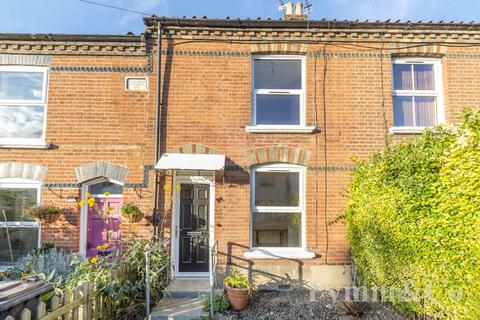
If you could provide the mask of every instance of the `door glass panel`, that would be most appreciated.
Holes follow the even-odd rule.
[[[192,199],[193,197],[193,190],[191,189],[183,189],[182,187],[182,197],[185,199]]]
[[[199,189],[198,192],[198,199],[207,199],[208,193],[209,192],[205,189]]]
[[[0,74],[0,100],[30,100],[43,101],[43,84],[44,72],[16,72],[2,71]]]
[[[181,262],[184,263],[190,263],[191,261],[192,247],[191,238],[189,237],[182,237],[181,244]]]
[[[280,95],[270,94],[268,95],[258,94],[256,98],[256,124],[261,125],[300,125],[300,95]]]
[[[299,206],[299,173],[295,172],[256,172],[255,177],[255,206],[292,206],[294,207]]]
[[[0,106],[0,138],[43,138],[44,116],[44,106]]]
[[[119,195],[123,194],[123,186],[118,184],[107,181],[106,181],[94,184],[89,187],[90,191],[88,191],[92,194],[104,194],[105,192],[109,192],[111,196],[112,195]]]
[[[301,247],[301,213],[253,213],[252,230],[253,228],[253,247]]]
[[[301,60],[262,60],[254,60],[254,83],[255,89],[302,89],[302,64]]]
[[[9,227],[8,229],[14,262],[15,262],[20,258],[25,256],[29,253],[34,249],[38,247],[39,233],[39,228],[35,227],[30,228],[26,227]],[[11,260],[10,251],[7,238],[7,229],[1,226],[0,231],[0,264],[10,264]]]
[[[28,208],[35,206],[37,203],[37,189],[27,188],[0,188],[0,217],[0,221],[4,222],[4,218],[1,210],[4,210],[6,215],[7,221],[34,221],[34,219],[26,215],[25,212]]]
[[[185,204],[182,206],[181,215],[181,229],[192,229],[193,227],[193,211],[192,213],[193,206],[189,204]]]
[[[197,215],[198,213],[198,225],[197,225],[199,229],[206,229],[207,227],[207,220],[208,206],[206,205],[198,205],[197,210],[198,210]]]
[[[205,237],[198,237],[197,251],[197,263],[206,263],[208,258],[208,249],[207,242]]]

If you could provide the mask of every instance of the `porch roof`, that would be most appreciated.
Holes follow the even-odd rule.
[[[210,170],[214,171],[223,169],[225,165],[225,155],[215,154],[199,154],[177,153],[164,153],[161,157],[157,164],[155,165],[155,169],[166,170]]]

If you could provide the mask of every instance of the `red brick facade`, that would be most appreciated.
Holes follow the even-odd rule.
[[[260,268],[264,265],[336,265],[350,263],[349,248],[342,218],[349,178],[348,169],[353,166],[352,157],[364,159],[384,146],[388,138],[401,139],[405,136],[387,134],[393,122],[392,101],[392,57],[435,57],[441,60],[445,117],[448,122],[455,122],[463,108],[477,108],[480,100],[480,78],[476,71],[480,65],[480,49],[472,45],[480,42],[480,32],[461,25],[452,25],[449,31],[442,25],[418,24],[407,30],[403,23],[335,25],[318,22],[307,28],[307,22],[293,22],[243,21],[236,27],[234,23],[203,20],[185,20],[183,24],[168,19],[164,25],[162,65],[162,123],[161,152],[179,152],[183,146],[193,153],[208,153],[204,148],[187,146],[197,144],[219,152],[227,157],[225,170],[216,174],[215,215],[215,239],[219,241],[220,262]],[[133,48],[127,43],[113,43],[100,39],[100,43],[76,44],[76,51],[64,51],[46,42],[38,48],[33,40],[28,40],[30,50],[21,44],[15,48],[8,44],[6,54],[48,54],[53,56],[49,84],[47,140],[59,146],[57,150],[0,148],[0,162],[18,161],[48,166],[48,173],[44,183],[76,183],[75,167],[95,161],[108,161],[128,168],[126,183],[137,185],[125,188],[125,199],[140,206],[150,217],[152,213],[153,172],[148,170],[154,162],[156,94],[156,65],[149,71],[148,51],[155,61],[157,53],[154,41]],[[274,162],[302,163],[308,168],[306,178],[306,249],[316,254],[316,258],[305,260],[247,260],[243,253],[249,249],[250,221],[250,166]],[[284,54],[306,56],[306,125],[318,128],[312,133],[248,133],[244,127],[251,125],[252,56],[263,54]],[[43,202],[54,202],[69,208],[66,216],[54,225],[42,228],[42,240],[55,242],[60,246],[78,248],[78,209],[64,200],[69,195],[79,196],[79,188],[62,188],[53,185],[43,189]],[[172,172],[163,172],[160,198],[164,235],[169,237],[171,229],[172,196],[174,192]],[[147,76],[150,89],[146,92],[125,91],[125,76]],[[108,67],[127,67],[122,71],[71,71],[73,66]],[[150,236],[152,225],[144,219],[132,232],[136,236]],[[156,39],[156,20],[147,18],[146,39]],[[72,42],[62,41],[63,49],[73,48]],[[268,158],[261,160],[258,150],[265,150]],[[141,72],[131,72],[135,67],[147,68]],[[60,66],[69,68],[60,72],[53,70]],[[286,160],[281,157],[282,152],[288,153]]]

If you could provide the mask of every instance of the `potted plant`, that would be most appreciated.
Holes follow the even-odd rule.
[[[247,277],[239,274],[236,270],[233,270],[231,275],[224,279],[224,283],[230,303],[233,309],[239,311],[245,309],[248,302],[250,291],[250,285],[249,281]]]
[[[136,206],[132,204],[124,204],[121,209],[122,217],[124,217],[130,223],[135,223],[141,221],[144,216],[144,215],[137,206]]]
[[[36,206],[29,208],[26,212],[27,215],[42,223],[53,223],[57,221],[62,213],[62,210],[58,207],[50,205],[48,206]]]

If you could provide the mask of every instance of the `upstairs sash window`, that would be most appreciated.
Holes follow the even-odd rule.
[[[47,88],[48,68],[40,67],[8,66],[0,67],[0,145],[40,145],[45,144],[45,132],[47,99]]]

